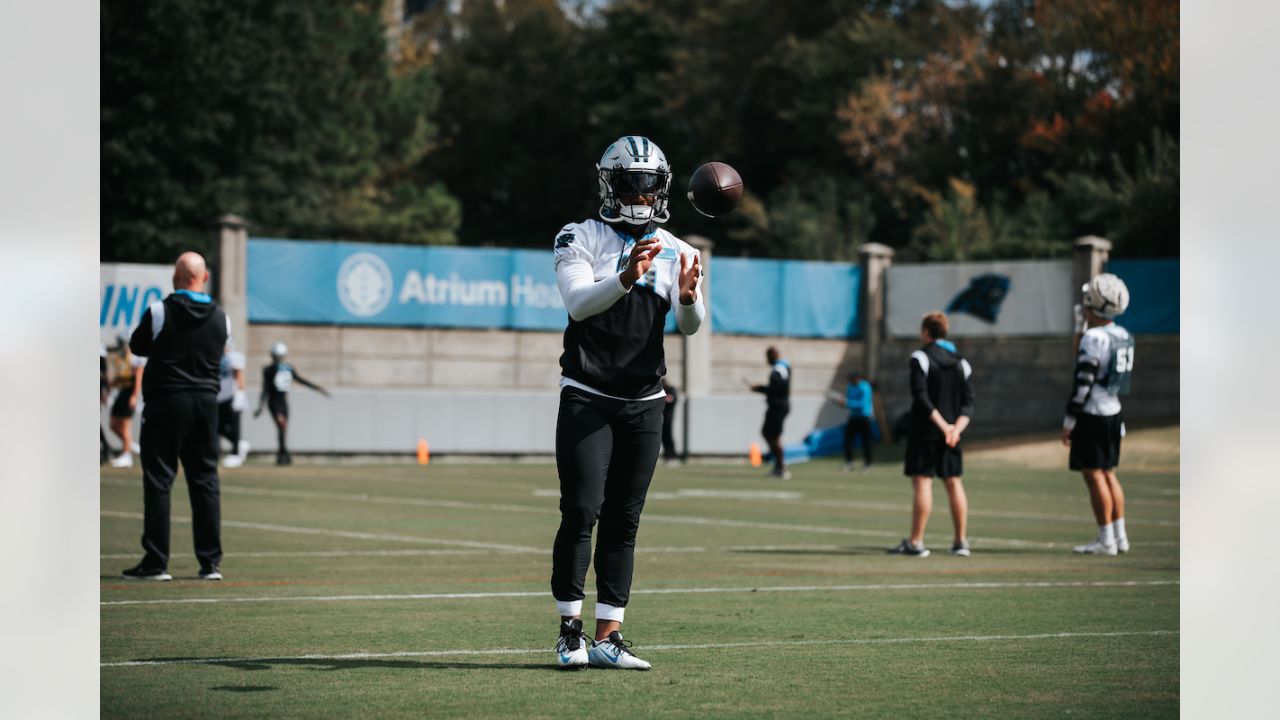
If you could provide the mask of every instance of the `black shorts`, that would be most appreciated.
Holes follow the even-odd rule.
[[[1083,414],[1078,416],[1077,423],[1071,434],[1071,442],[1069,464],[1070,470],[1099,469],[1113,469],[1119,465],[1123,421],[1120,413],[1112,416],[1098,416]]]
[[[789,406],[773,406],[767,408],[764,421],[761,432],[762,436],[767,437],[781,436],[783,429],[783,423],[785,418],[789,412]]]
[[[286,395],[270,396],[269,394],[267,402],[268,409],[272,416],[281,415],[287,419],[289,416],[289,407]]]
[[[131,390],[123,389],[118,392],[110,410],[110,416],[113,418],[132,418],[135,410],[129,407],[129,402],[131,394]]]
[[[963,476],[962,449],[961,443],[953,448],[947,446],[941,433],[931,433],[927,435],[908,434],[905,454],[904,475],[912,477],[921,476],[948,478]]]

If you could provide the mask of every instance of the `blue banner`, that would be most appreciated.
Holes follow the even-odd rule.
[[[753,335],[834,338],[860,337],[859,299],[861,286],[861,272],[857,264],[782,260],[763,260],[713,257],[711,269],[712,294],[711,303],[715,332]]]
[[[504,249],[427,247],[254,238],[249,240],[247,262],[250,323],[314,323],[321,324],[508,328],[557,331],[565,328],[567,315],[558,291],[550,252]]]
[[[551,251],[480,248],[452,248],[251,238],[247,247],[249,322],[428,327],[457,327],[560,331],[567,325],[567,315],[557,287]],[[842,338],[858,335],[859,267],[840,263],[712,258],[712,317],[716,333]],[[667,319],[667,332],[675,332],[674,312]]]
[[[1106,269],[1123,280],[1130,291],[1130,304],[1125,313],[1117,318],[1117,322],[1134,334],[1180,334],[1180,259],[1151,259],[1147,260],[1109,260]]]

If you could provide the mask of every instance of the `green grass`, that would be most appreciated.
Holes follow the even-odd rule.
[[[1123,471],[1133,552],[1117,558],[1074,557],[1068,549],[1093,535],[1086,491],[1076,475],[1063,470],[1032,469],[978,456],[966,460],[973,558],[949,558],[950,522],[941,485],[926,541],[936,552],[925,560],[884,555],[908,529],[910,490],[898,464],[848,476],[829,460],[795,466],[791,482],[770,481],[748,466],[721,465],[658,469],[641,527],[634,585],[625,631],[653,673],[552,670],[556,619],[549,591],[549,548],[557,522],[554,466],[525,464],[400,466],[252,466],[223,474],[224,583],[199,582],[187,522],[173,523],[172,584],[126,584],[117,574],[139,558],[141,498],[139,471],[102,470],[102,601],[263,598],[298,600],[101,606],[101,709],[103,717],[560,717],[617,712],[629,717],[878,717],[1175,716],[1179,710],[1179,498],[1176,472]],[[539,593],[535,596],[316,600],[321,597],[437,593]],[[793,498],[709,497],[691,491],[792,491]],[[181,479],[174,493],[174,516],[190,516]],[[207,662],[120,666],[118,662],[178,659]],[[322,534],[302,529],[367,534],[370,538]],[[659,590],[724,589],[720,592],[644,592]],[[1161,461],[1176,463],[1176,441]]]

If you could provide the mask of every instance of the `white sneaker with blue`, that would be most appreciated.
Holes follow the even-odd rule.
[[[583,625],[581,619],[573,619],[562,623],[560,630],[560,636],[555,648],[557,656],[557,666],[562,669],[578,669],[585,668],[588,664],[588,641],[582,629]]]
[[[588,654],[589,662],[592,667],[615,669],[628,669],[646,671],[651,669],[651,664],[637,657],[630,651],[631,642],[623,640],[621,633],[615,630],[605,639],[593,642]]]

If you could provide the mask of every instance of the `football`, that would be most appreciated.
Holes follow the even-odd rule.
[[[743,181],[738,172],[727,164],[720,162],[708,162],[698,167],[691,176],[689,184],[688,199],[698,212],[709,217],[717,217],[732,211],[741,201],[743,194]]]

